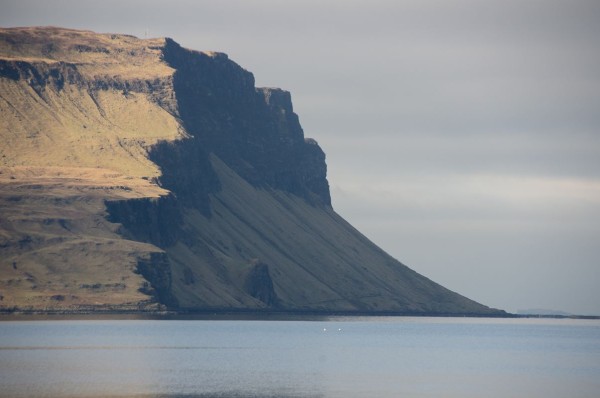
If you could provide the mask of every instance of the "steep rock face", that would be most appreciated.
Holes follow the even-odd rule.
[[[495,314],[499,313],[450,291],[409,269],[382,251],[332,211],[324,153],[315,141],[305,138],[288,92],[279,89],[254,87],[254,76],[222,54],[186,50],[170,39],[141,40],[127,35],[105,35],[54,28],[0,29],[0,107],[4,142],[0,148],[0,221],[0,292],[14,308],[75,308],[79,305],[118,308],[156,308],[161,305],[180,310],[263,310],[432,314]],[[71,217],[31,217],[32,205],[18,207],[10,194],[18,185],[27,203],[35,203],[41,213],[61,215],[76,201],[88,203]],[[83,166],[110,169],[102,173],[77,171]],[[17,277],[11,264],[26,266]],[[110,269],[102,269],[103,259],[110,260]],[[121,296],[107,294],[115,290],[124,291]],[[43,289],[35,282],[45,276]]]
[[[83,84],[83,79],[74,65],[63,62],[48,63],[44,62],[29,62],[17,60],[8,60],[4,59],[0,61],[0,75],[13,81],[24,80],[39,94],[48,84],[59,90],[63,89],[65,84]]]
[[[162,303],[172,308],[176,308],[178,304],[176,297],[172,294],[171,271],[171,267],[168,256],[163,252],[154,252],[147,258],[139,258],[135,272],[140,274],[147,280],[139,290],[144,293],[157,298]]]
[[[260,262],[254,265],[249,271],[246,277],[244,285],[246,292],[266,305],[270,307],[277,307],[278,300],[269,271],[268,265]]]
[[[173,245],[180,237],[181,233],[182,217],[178,202],[173,195],[168,195],[155,198],[144,198],[124,200],[106,200],[105,205],[109,215],[108,220],[126,226],[129,237],[138,240],[153,244],[159,247],[165,247]]]
[[[324,156],[315,141],[306,142],[297,115],[293,112],[290,94],[280,89],[254,88],[254,76],[229,60],[225,54],[213,53],[209,55],[184,49],[171,40],[167,39],[164,52],[164,60],[176,70],[174,74],[174,86],[180,116],[187,131],[203,146],[208,148],[237,172],[240,176],[258,187],[267,186],[296,194],[312,201],[327,205],[331,204],[326,174]]]

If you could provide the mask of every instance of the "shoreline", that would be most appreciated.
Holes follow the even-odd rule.
[[[16,311],[0,311],[0,321],[55,320],[250,320],[279,321],[283,320],[324,321],[332,318],[345,317],[418,317],[449,318],[479,318],[512,319],[524,318],[529,319],[582,319],[599,320],[600,316],[584,315],[526,315],[506,313],[498,314],[468,314],[434,313],[386,312],[314,311],[264,311],[242,310],[212,310],[178,311],[80,311],[57,310],[53,311]]]
[[[298,310],[288,311],[261,311],[240,309],[175,310],[143,311],[119,310],[97,311],[89,309],[83,310],[53,310],[49,311],[29,310],[0,311],[0,321],[7,320],[75,320],[79,319],[132,320],[237,320],[322,320],[333,317],[436,317],[443,318],[458,317],[481,318],[515,318],[514,314],[503,313],[495,314],[428,313],[382,311],[378,312]]]

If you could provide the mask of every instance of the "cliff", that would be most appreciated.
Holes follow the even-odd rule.
[[[305,138],[288,92],[272,88],[255,88],[253,75],[220,53],[186,50],[170,39],[141,40],[131,36],[52,28],[0,29],[0,166],[0,308],[7,310],[71,311],[151,311],[167,308],[182,311],[233,310],[429,314],[501,314],[442,287],[393,259],[342,219],[332,208],[324,153],[314,140]]]

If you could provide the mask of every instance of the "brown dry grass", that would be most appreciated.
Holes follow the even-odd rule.
[[[144,282],[143,278],[134,272],[137,265],[137,260],[160,250],[152,245],[123,239],[117,232],[118,225],[108,222],[105,218],[104,200],[149,197],[157,197],[167,192],[146,180],[123,175],[107,169],[52,167],[13,167],[0,169],[0,246],[2,254],[0,258],[0,308],[18,307],[22,309],[44,310],[73,309],[82,306],[110,305],[116,306],[147,301],[150,297],[138,291]]]
[[[154,79],[152,78],[170,76],[174,70],[160,59],[161,49],[165,42],[165,38],[147,39],[143,40],[133,36],[118,34],[98,34],[93,32],[50,27],[25,27],[23,28],[0,28],[0,56],[5,58],[53,61],[54,60],[76,64],[78,68],[86,77],[118,75],[128,79],[135,78]]]
[[[160,175],[160,169],[148,159],[148,151],[158,140],[179,140],[186,135],[171,109],[165,111],[148,93],[107,89],[90,90],[88,86],[74,83],[59,87],[49,84],[38,90],[25,79],[0,78],[0,308],[71,309],[84,305],[122,305],[145,302],[149,297],[138,290],[145,280],[134,272],[138,261],[161,249],[148,244],[126,240],[117,233],[118,225],[107,222],[104,201],[108,199],[155,198],[168,192],[151,182]],[[174,71],[159,58],[164,39],[141,40],[131,36],[104,34],[55,28],[0,29],[0,58],[37,64],[72,63],[87,82],[109,79],[125,82],[131,79],[146,80],[171,76]]]
[[[67,85],[60,91],[49,88],[40,95],[25,82],[0,78],[0,138],[0,166],[51,166],[108,168],[133,176],[157,177],[161,172],[148,158],[147,150],[159,140],[174,140],[184,136],[183,130],[177,120],[168,112],[153,102],[144,93],[129,93],[125,95],[115,90],[103,90],[93,94],[75,85]]]

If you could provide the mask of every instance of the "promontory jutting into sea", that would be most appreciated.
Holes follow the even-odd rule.
[[[4,311],[78,313],[84,312],[239,311],[364,314],[505,315],[503,311],[492,309],[461,296],[416,273],[381,250],[338,215],[331,206],[324,153],[314,139],[306,138],[293,110],[290,93],[279,89],[254,87],[254,76],[221,53],[189,50],[166,38],[144,40],[121,34],[105,34],[58,28],[16,28],[0,30],[0,81],[3,142],[0,181],[1,248],[0,287],[3,297],[0,306]]]

